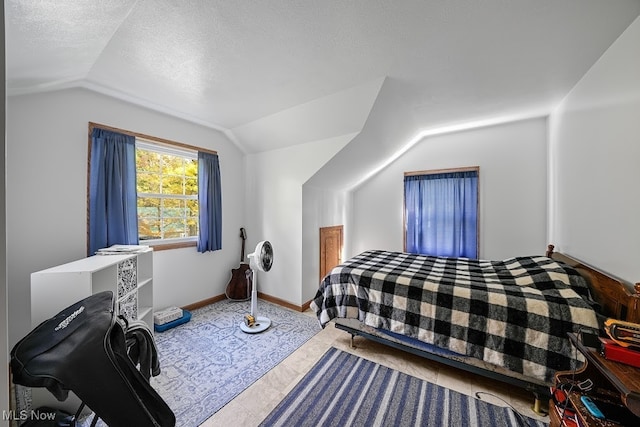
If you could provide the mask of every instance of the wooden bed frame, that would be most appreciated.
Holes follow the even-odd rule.
[[[534,394],[535,400],[532,410],[539,414],[546,414],[546,408],[550,395],[550,384],[515,373],[474,358],[426,349],[422,347],[410,345],[400,340],[360,324],[352,319],[334,319],[335,327],[351,334],[351,344],[354,348],[354,337],[359,336],[453,367],[493,379],[528,390]],[[602,307],[602,314],[607,317],[612,317],[622,320],[640,323],[640,283],[633,286],[567,255],[554,252],[554,245],[548,245],[546,256],[565,263],[576,269],[588,282],[592,291],[593,297]]]

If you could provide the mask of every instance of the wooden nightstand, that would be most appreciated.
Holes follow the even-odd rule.
[[[577,371],[565,371],[556,373],[556,387],[565,384],[564,389],[570,391],[568,395],[570,403],[583,425],[604,427],[625,425],[640,426],[640,369],[624,364],[608,360],[600,354],[599,350],[584,346],[575,334],[569,334],[570,340],[585,357],[587,362]],[[597,403],[601,401],[619,405],[619,409],[614,412],[617,417],[626,412],[625,406],[631,413],[631,419],[622,424],[596,418],[590,414],[580,399],[583,394],[590,396]],[[550,403],[550,427],[563,426],[555,408],[555,404],[552,399]],[[593,388],[585,392],[581,391],[577,384],[590,379],[593,383]],[[571,387],[572,382],[575,386]]]

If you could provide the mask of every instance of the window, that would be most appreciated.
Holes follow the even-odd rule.
[[[153,244],[157,250],[196,245],[199,252],[214,251],[222,248],[222,225],[221,186],[219,160],[216,152],[140,134],[89,123],[89,162],[87,255],[93,255],[98,249],[117,244]]]
[[[190,150],[158,144],[136,137],[136,178],[138,225],[139,240],[148,243],[155,241],[162,240],[177,242],[182,241],[196,240],[198,236],[198,165],[197,152]]]
[[[437,256],[445,256],[478,258],[478,189],[479,167],[434,171],[426,171],[405,173],[404,184],[404,214],[405,248],[406,252]]]

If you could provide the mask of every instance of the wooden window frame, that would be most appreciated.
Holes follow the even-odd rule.
[[[476,218],[476,256],[480,258],[480,166],[471,166],[469,167],[452,168],[442,169],[426,170],[405,172],[404,177],[410,176],[427,175],[431,175],[447,173],[468,172],[476,172],[478,177],[477,193]],[[406,204],[404,185],[403,187],[403,250],[405,253],[407,249],[406,244],[407,231]]]
[[[94,128],[107,130],[133,136],[137,139],[145,140],[154,144],[172,146],[180,149],[204,152],[218,155],[217,151],[203,148],[167,139],[157,137],[97,123],[93,122],[89,122],[88,127],[88,148],[87,171],[87,211],[86,215],[87,219],[87,241],[89,241],[89,222],[90,218],[89,207],[89,180],[92,142],[92,133]],[[152,243],[147,241],[147,244],[157,251],[184,248],[197,246],[197,241],[191,241],[168,243]]]

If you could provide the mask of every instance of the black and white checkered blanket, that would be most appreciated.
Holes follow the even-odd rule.
[[[571,267],[546,257],[519,257],[498,261],[474,260],[463,258],[433,257],[375,250],[364,252],[333,269],[324,279],[312,305],[322,325],[337,317],[358,319],[366,325],[402,334],[468,356],[474,357],[524,375],[551,383],[556,370],[573,369],[576,365],[576,353],[567,338],[567,332],[576,332],[581,328],[598,328],[597,315],[587,300],[588,288],[586,282]]]

